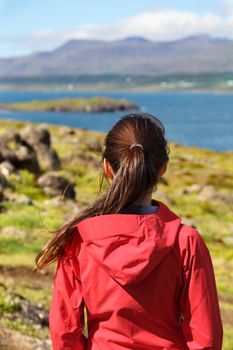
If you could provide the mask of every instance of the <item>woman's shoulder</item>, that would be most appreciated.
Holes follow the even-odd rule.
[[[181,223],[179,232],[178,233],[178,244],[180,252],[181,257],[183,258],[186,256],[192,257],[193,256],[203,256],[207,254],[209,255],[209,252],[206,244],[204,240],[199,231],[195,228],[191,226]]]
[[[80,250],[81,238],[78,232],[77,228],[76,227],[71,238],[69,239],[68,240],[64,247],[63,254],[64,255],[69,258],[73,258],[78,256]]]

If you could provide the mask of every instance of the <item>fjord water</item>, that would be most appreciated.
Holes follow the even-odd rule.
[[[0,92],[0,104],[3,103],[38,100],[43,100],[56,99],[66,97],[89,97],[98,95],[116,98],[125,98],[130,100],[139,106],[141,111],[149,113],[159,117],[165,125],[167,137],[169,141],[173,141],[185,145],[211,149],[216,151],[233,150],[233,95],[220,93],[201,93],[179,92],[134,93],[126,92],[111,93],[63,92],[31,92],[8,91],[4,92]],[[120,117],[129,112],[99,113],[66,113],[44,112],[21,112],[0,110],[0,119],[5,119],[29,121],[39,123],[45,123],[63,125],[107,132]]]

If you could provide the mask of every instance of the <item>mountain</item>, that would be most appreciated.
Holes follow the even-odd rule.
[[[166,42],[159,42],[147,40],[139,37],[135,37],[112,41],[88,40],[72,40],[52,51],[35,53],[30,55],[12,58],[0,59],[0,77],[35,76],[47,76],[52,75],[56,76],[71,75],[106,75],[156,76],[169,75],[182,73],[189,74],[216,73],[233,72],[233,40],[225,39],[213,38],[207,35],[201,35],[186,38],[181,40]]]

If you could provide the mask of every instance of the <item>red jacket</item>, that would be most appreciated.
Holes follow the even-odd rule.
[[[152,199],[152,204],[159,204],[158,210],[151,214],[114,214],[100,215],[82,220],[77,226],[78,230],[72,242],[66,246],[65,253],[59,260],[55,278],[50,314],[50,332],[54,350],[119,350],[124,349],[147,350],[170,349],[168,350],[207,349],[221,350],[222,340],[222,326],[213,268],[208,250],[199,233],[194,229],[181,223],[181,219],[163,204]],[[84,303],[86,307],[88,323],[88,339],[83,335],[84,313]]]

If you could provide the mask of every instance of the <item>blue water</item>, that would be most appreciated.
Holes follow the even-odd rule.
[[[177,142],[185,145],[211,149],[216,151],[233,150],[233,95],[227,94],[175,92],[145,93],[89,93],[67,92],[24,92],[8,91],[6,92],[0,92],[0,103],[24,101],[29,101],[37,99],[41,99],[45,100],[66,97],[87,97],[99,95],[117,98],[127,98],[140,106],[142,111],[150,113],[158,117],[164,123],[168,140]],[[120,112],[112,113],[79,113],[27,112],[0,111],[0,119],[5,119],[29,121],[62,125],[85,128],[92,130],[103,131],[108,131],[112,126],[124,113]]]

